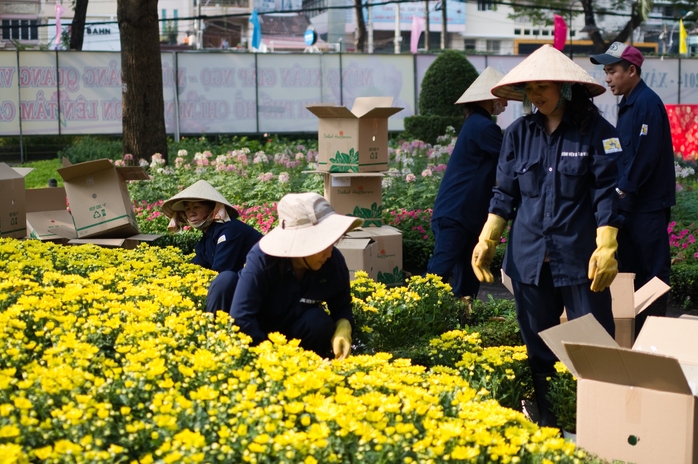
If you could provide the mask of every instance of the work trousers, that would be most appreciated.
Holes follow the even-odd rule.
[[[475,298],[480,288],[480,282],[476,277],[472,268],[471,261],[473,250],[478,241],[478,235],[471,233],[459,222],[448,218],[443,217],[432,220],[431,227],[435,237],[435,247],[433,255],[428,263],[427,272],[433,274],[439,275],[445,283],[452,278],[451,283],[453,293],[457,297],[469,296]]]
[[[206,312],[210,312],[214,313],[218,311],[229,313],[231,308],[234,294],[238,280],[238,273],[231,271],[222,271],[214,278],[209,287],[206,303]]]
[[[330,357],[332,353],[331,344],[331,340],[335,330],[335,323],[322,307],[318,306],[313,306],[306,309],[300,314],[298,318],[291,322],[285,327],[281,328],[280,332],[285,335],[288,339],[299,339],[301,348],[313,351],[323,357]]]
[[[516,305],[517,317],[523,339],[527,348],[529,363],[534,374],[546,374],[554,372],[554,365],[558,360],[538,334],[542,331],[560,324],[560,318],[565,308],[569,320],[577,318],[591,313],[613,338],[615,334],[615,328],[611,306],[611,295],[609,289],[599,292],[592,292],[590,288],[590,282],[574,286],[554,287],[553,280],[549,263],[544,263],[542,268],[538,286],[512,281]]]

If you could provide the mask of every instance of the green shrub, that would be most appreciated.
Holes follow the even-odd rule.
[[[86,136],[79,138],[71,145],[58,152],[59,159],[65,157],[73,164],[104,158],[115,160],[123,157],[122,143],[120,139],[101,137]]]
[[[698,300],[698,264],[687,262],[679,262],[672,265],[670,280],[671,289],[670,294],[671,299],[679,306],[685,310],[695,308]]]
[[[676,194],[676,204],[671,211],[671,217],[673,221],[687,223],[698,221],[698,190],[684,190]]]
[[[576,433],[576,428],[577,384],[576,379],[560,361],[555,364],[556,374],[548,379],[549,385],[549,390],[547,396],[552,406],[552,410],[556,417],[558,426],[567,432]]]
[[[412,138],[422,140],[428,143],[434,144],[441,135],[445,134],[446,127],[452,126],[458,134],[463,124],[464,120],[463,114],[456,116],[428,115],[417,115],[404,118],[404,129],[403,137],[408,138]],[[454,108],[459,108],[455,104]]]
[[[183,255],[189,255],[195,253],[195,247],[202,235],[200,231],[192,231],[194,232],[174,233],[167,233],[150,243],[150,245],[162,248],[171,247],[178,248]]]

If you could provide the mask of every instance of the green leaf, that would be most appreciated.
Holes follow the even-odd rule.
[[[331,164],[330,168],[330,172],[358,172],[359,156],[359,152],[351,148],[348,154],[337,151],[335,157],[329,160]]]

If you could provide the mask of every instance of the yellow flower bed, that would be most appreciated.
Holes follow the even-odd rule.
[[[236,462],[324,463],[331,462],[411,463],[462,462],[579,462],[584,454],[558,436],[556,429],[538,428],[519,413],[484,399],[452,368],[428,372],[403,360],[391,361],[391,355],[353,356],[342,362],[324,360],[277,334],[257,347],[248,348],[249,338],[238,333],[226,314],[220,313],[215,318],[200,311],[213,273],[187,263],[175,250],[142,246],[135,250],[113,250],[89,246],[64,247],[38,242],[0,239],[0,462],[123,462],[127,463]]]

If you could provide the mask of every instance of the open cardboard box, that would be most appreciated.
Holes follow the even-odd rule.
[[[26,199],[26,221],[28,238],[46,241],[53,241],[66,244],[70,237],[77,237],[71,214],[67,209],[65,188],[60,187],[52,188],[30,189],[25,191]]]
[[[673,463],[698,463],[698,404],[696,397],[698,390],[698,320],[691,318],[674,318],[648,317],[632,349],[620,348],[591,314],[541,332],[541,337],[578,380],[577,395],[577,445],[609,461],[619,460],[641,464]]]
[[[324,196],[337,213],[354,216],[364,219],[364,227],[373,226],[382,226],[382,173],[324,173]]]
[[[63,167],[57,170],[63,179],[77,238],[123,238],[139,234],[138,225],[126,183],[127,180],[148,180],[149,176],[142,167],[115,167],[109,159],[94,160],[73,165],[64,157]]]
[[[668,285],[656,277],[638,290],[634,292],[634,273],[619,273],[614,280],[610,287],[612,299],[612,309],[615,325],[615,340],[619,346],[629,348],[633,346],[635,335],[635,317],[646,309],[658,298],[671,289]],[[513,294],[513,289],[510,278],[501,269],[502,281],[503,285]],[[560,322],[567,322],[567,316],[564,311]]]
[[[368,273],[369,277],[376,281],[391,285],[403,283],[402,254],[402,233],[396,228],[388,226],[355,229],[345,234],[336,246],[344,257],[350,272],[350,279],[354,279],[355,271],[362,270]]]
[[[26,236],[26,214],[25,183],[24,178],[33,168],[13,168],[4,163],[0,163],[0,237],[5,237],[22,238]]]
[[[401,111],[404,108],[392,107],[393,97],[357,97],[354,102],[351,111],[345,107],[330,105],[313,105],[305,107],[319,118],[318,128],[319,148],[317,169],[327,172],[367,172],[386,171],[388,167],[388,117]]]

